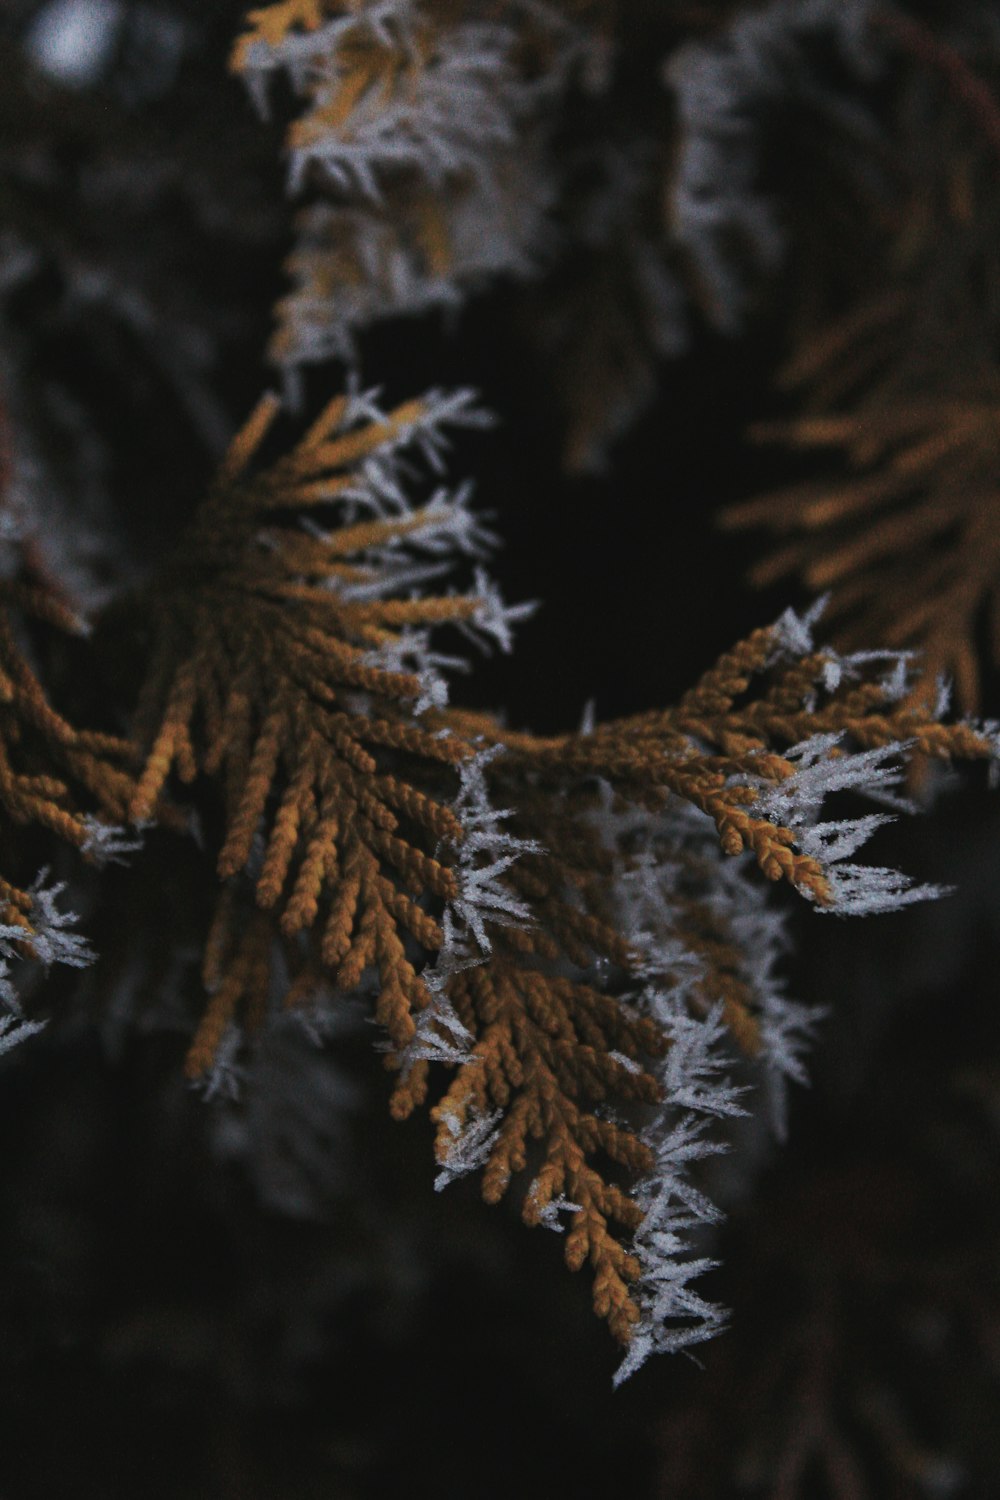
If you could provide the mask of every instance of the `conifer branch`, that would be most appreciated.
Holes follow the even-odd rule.
[[[873,25],[896,42],[894,106],[882,128],[887,140],[877,200],[855,198],[852,211],[860,257],[832,236],[837,260],[810,259],[793,352],[778,380],[797,408],[791,416],[754,426],[751,436],[809,460],[809,477],[731,507],[720,518],[728,529],[765,528],[774,537],[773,549],[750,570],[758,586],[797,576],[809,593],[829,592],[828,614],[838,645],[848,650],[876,640],[889,646],[917,648],[922,665],[921,694],[933,700],[941,675],[953,680],[962,711],[977,712],[982,698],[978,637],[989,638],[995,664],[1000,630],[996,420],[1000,391],[995,346],[1000,269],[996,251],[996,70],[980,75],[974,37],[961,51],[948,36],[894,11],[876,14]]]
[[[458,498],[448,502],[442,492],[412,510],[402,496],[393,473],[398,449],[415,446],[436,463],[442,421],[478,421],[461,394],[406,404],[383,416],[368,398],[337,398],[291,453],[254,477],[245,473],[278,409],[271,398],[262,402],[230,449],[214,489],[150,597],[156,650],[136,721],[146,760],[130,809],[134,821],[147,819],[173,771],[184,783],[206,774],[222,782],[226,828],[216,864],[224,882],[250,872],[258,907],[273,914],[286,941],[312,931],[324,966],[340,989],[352,991],[369,968],[378,970],[381,988],[378,1014],[396,1047],[405,1047],[429,998],[406,949],[409,942],[434,952],[444,941],[438,920],[420,903],[428,897],[440,904],[457,895],[456,877],[436,852],[443,841],[458,842],[462,828],[428,776],[460,766],[472,749],[421,720],[427,706],[442,701],[444,688],[421,633],[448,622],[495,631],[504,623],[503,607],[483,591],[413,598],[413,584],[440,571],[440,557],[452,548],[479,556],[484,537]],[[204,1073],[241,994],[260,994],[264,939],[249,935],[236,941],[229,971],[208,965],[214,1001],[188,1061],[192,1075]]]
[[[0,882],[0,1000],[18,1011],[18,997],[8,978],[8,957],[37,958],[47,966],[57,961],[76,966],[93,958],[83,938],[66,930],[76,918],[58,910],[54,899],[64,887],[46,885],[47,869],[30,885],[17,871],[23,869],[24,852],[18,830],[36,828],[79,850],[86,859],[99,865],[137,846],[121,836],[132,791],[133,748],[126,740],[110,734],[78,729],[54,708],[38,674],[25,633],[27,622],[66,635],[82,635],[88,629],[34,551],[30,529],[8,501],[13,468],[12,445],[5,409],[0,404],[0,544],[4,576],[0,580],[0,835],[6,871]],[[24,1023],[16,1034],[28,1035],[35,1023]],[[12,1045],[13,1033],[6,1033],[5,1046]]]
[[[131,814],[146,819],[171,779],[220,783],[224,824],[216,855],[222,894],[203,958],[208,1002],[187,1058],[188,1074],[221,1089],[232,1065],[232,1037],[263,1030],[274,1010],[314,1001],[322,985],[341,995],[372,992],[390,1067],[398,1074],[391,1111],[401,1119],[429,1099],[436,1064],[454,1073],[433,1106],[440,1185],[479,1169],[488,1202],[515,1192],[526,1224],[566,1230],[566,1263],[593,1269],[595,1309],[629,1351],[625,1374],[651,1352],[708,1337],[721,1315],[688,1285],[706,1267],[692,1237],[716,1212],[689,1179],[694,1163],[723,1147],[711,1124],[741,1111],[740,1091],[725,1075],[728,1054],[774,1078],[798,1078],[811,1017],[784,997],[771,969],[781,930],[762,918],[747,952],[745,913],[755,899],[719,873],[725,857],[748,851],[770,881],[787,881],[822,908],[844,913],[888,910],[939,892],[849,861],[885,816],[821,820],[826,796],[852,788],[891,802],[909,755],[992,759],[996,736],[972,724],[947,725],[908,698],[908,662],[891,651],[842,657],[812,644],[812,619],[791,615],[734,648],[674,707],[548,739],[507,731],[491,717],[450,708],[428,634],[442,624],[474,626],[506,645],[511,619],[481,572],[469,593],[420,594],[456,550],[477,559],[487,537],[460,497],[411,506],[401,489],[403,451],[417,444],[436,460],[442,420],[474,420],[466,399],[432,396],[385,413],[356,394],[333,401],[289,454],[261,468],[257,457],[277,410],[267,398],[232,445],[211,493],[148,596],[155,650],[137,721],[146,751]]]

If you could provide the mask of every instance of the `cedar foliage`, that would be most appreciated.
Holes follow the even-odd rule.
[[[213,1155],[236,1161],[257,1205],[309,1221],[348,1199],[370,1228],[365,1149],[343,1143],[355,1090],[382,1099],[355,1032],[359,1015],[375,1022],[390,1082],[387,1113],[403,1138],[429,1113],[439,1189],[474,1174],[488,1203],[509,1199],[525,1224],[558,1232],[568,1267],[591,1269],[593,1307],[621,1347],[620,1381],[648,1357],[719,1336],[726,1314],[702,1289],[719,1249],[716,1225],[733,1199],[751,1202],[768,1136],[788,1134],[788,1085],[804,1082],[821,1015],[786,992],[788,946],[823,947],[793,912],[795,893],[818,915],[874,915],[942,896],[945,889],[856,857],[871,836],[947,783],[951,763],[995,761],[997,725],[966,716],[992,709],[980,638],[997,593],[993,503],[995,28],[981,6],[944,20],[930,8],[788,0],[748,6],[309,0],[198,20],[183,6],[105,12],[105,46],[74,74],[71,1],[18,8],[6,46],[22,77],[4,110],[1,320],[5,444],[0,541],[0,1044],[11,1076],[86,1036],[123,1070],[149,1032],[172,1041],[160,1088],[186,1078],[206,1153],[190,1170],[210,1182]],[[515,459],[465,385],[415,396],[405,367],[509,364],[541,437],[517,459],[531,548],[552,547],[571,576],[585,538],[573,507],[599,493],[608,546],[624,528],[643,552],[664,518],[627,512],[607,478],[630,441],[649,444],[644,480],[664,508],[663,403],[644,430],[668,361],[705,350],[707,440],[720,336],[793,350],[748,435],[768,452],[742,460],[766,485],[730,481],[723,529],[770,528],[783,542],[751,567],[755,584],[805,587],[772,625],[720,570],[705,637],[738,639],[718,657],[697,641],[701,587],[683,579],[688,531],[671,521],[672,592],[694,634],[686,643],[644,640],[609,575],[587,585],[613,660],[666,654],[688,690],[545,735],[486,707],[498,669],[465,661],[469,650],[519,655],[533,605],[506,605],[486,568],[506,527],[504,484],[484,478],[494,514],[445,479],[447,448],[474,470],[478,442]],[[758,1493],[864,1495],[868,1468],[886,1483],[934,1475],[937,1458],[864,1394],[833,1419],[838,1366],[807,1359],[798,1417],[799,1315],[836,1349],[855,1325],[829,1290],[864,1279],[848,1260],[816,1294],[809,1279],[756,1393],[772,1443],[753,1457]],[[746,1350],[733,1343],[695,1410],[665,1418],[665,1485],[699,1473],[714,1494],[745,1493],[739,1435],[701,1464],[698,1432]],[[818,1254],[807,1225],[774,1215],[777,1228],[736,1233],[732,1253],[795,1269]],[[134,211],[145,180],[152,210],[184,229],[158,244]],[[338,1247],[320,1303],[352,1276]],[[951,1271],[930,1257],[916,1284],[949,1286]],[[253,267],[252,299],[214,268]],[[283,149],[293,212],[268,176]],[[217,133],[190,122],[199,87]],[[850,1424],[881,1434],[870,1464]],[[273,333],[260,368],[263,313],[273,305]],[[251,124],[236,80],[267,120]],[[392,400],[360,379],[374,366]]]

